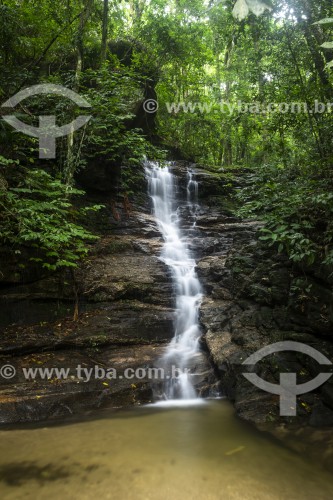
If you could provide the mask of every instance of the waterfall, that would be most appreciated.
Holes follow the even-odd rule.
[[[174,373],[176,368],[177,377],[171,376],[163,383],[163,398],[168,399],[192,399],[198,397],[193,382],[193,374],[191,370],[200,354],[199,347],[200,330],[198,317],[200,301],[202,297],[200,283],[195,272],[196,262],[191,256],[184,236],[180,230],[180,219],[177,208],[175,179],[168,167],[160,167],[156,162],[146,162],[146,174],[148,181],[149,194],[152,201],[154,214],[164,241],[160,259],[170,268],[176,296],[176,314],[174,326],[174,336],[159,364],[168,373]],[[195,227],[195,215],[197,207],[198,189],[198,184],[195,180],[192,172],[188,172],[187,179],[187,204],[194,221],[191,228]]]

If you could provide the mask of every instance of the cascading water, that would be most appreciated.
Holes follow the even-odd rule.
[[[198,318],[199,306],[202,297],[200,283],[195,272],[196,262],[191,256],[185,240],[180,231],[180,222],[175,199],[175,182],[174,177],[167,167],[161,167],[153,162],[146,162],[146,174],[148,179],[149,193],[153,203],[154,214],[163,237],[164,243],[160,258],[171,269],[176,295],[176,313],[174,338],[169,345],[165,354],[158,365],[163,367],[166,373],[174,373],[177,368],[177,377],[171,376],[164,382],[163,395],[164,399],[192,399],[197,397],[196,391],[192,382],[193,376],[191,369],[195,364],[195,360],[200,356],[199,345],[200,331]],[[197,206],[198,185],[189,171],[187,187],[187,201],[191,214],[194,219]],[[196,225],[194,220],[192,228]]]

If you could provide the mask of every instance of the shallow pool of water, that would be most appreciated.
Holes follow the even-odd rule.
[[[0,498],[20,500],[100,499],[125,500],[254,500],[329,500],[333,498],[333,476],[276,443],[235,418],[233,408],[226,400],[208,402],[196,406],[168,408],[164,407],[147,407],[120,413],[102,412],[98,418],[63,425],[0,431]]]

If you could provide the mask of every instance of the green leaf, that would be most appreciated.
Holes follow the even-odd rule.
[[[333,18],[323,18],[325,19],[321,19],[321,20],[314,23],[312,24],[315,25],[322,25],[326,27],[333,26]]]
[[[333,42],[326,42],[321,45],[320,46],[321,48],[328,49],[333,49]]]

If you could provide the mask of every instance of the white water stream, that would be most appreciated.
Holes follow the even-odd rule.
[[[154,215],[157,221],[159,229],[164,239],[164,243],[160,258],[171,269],[176,295],[176,313],[174,337],[167,349],[166,353],[161,362],[161,366],[170,373],[176,369],[179,376],[170,378],[164,386],[164,398],[169,399],[192,399],[197,397],[196,391],[191,380],[190,370],[194,360],[199,354],[198,344],[200,336],[200,331],[198,317],[199,307],[202,296],[200,283],[195,272],[196,263],[190,254],[186,241],[180,230],[180,221],[177,210],[176,189],[175,179],[168,167],[160,167],[156,162],[146,162],[146,173],[148,180],[148,188],[153,204]],[[187,180],[187,201],[190,211],[194,215],[198,192],[198,185],[190,171]]]

